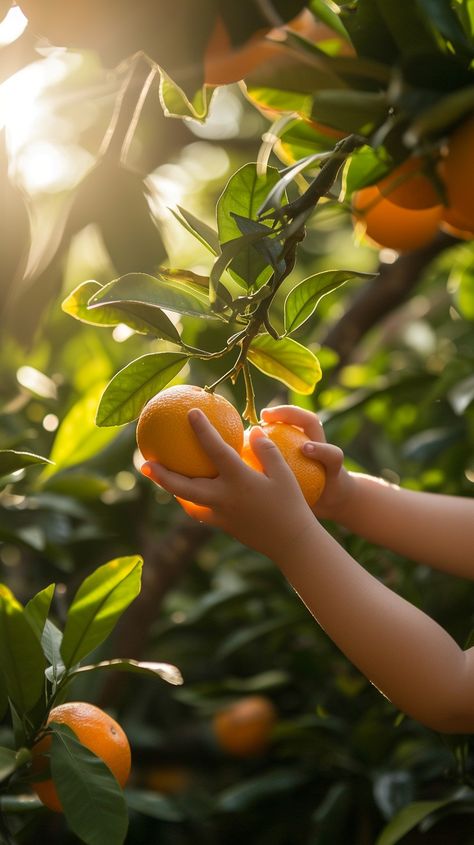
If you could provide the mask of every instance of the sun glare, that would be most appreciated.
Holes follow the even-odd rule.
[[[15,41],[23,32],[28,22],[21,9],[17,6],[12,6],[6,15],[0,23],[0,46],[5,46]]]

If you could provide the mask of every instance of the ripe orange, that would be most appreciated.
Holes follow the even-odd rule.
[[[243,697],[229,706],[217,712],[213,717],[212,724],[214,734],[221,749],[234,756],[241,757],[249,757],[262,754],[270,744],[272,732],[277,719],[277,712],[272,702],[267,697],[260,695]]]
[[[427,173],[427,164],[424,159],[418,156],[413,156],[405,161],[388,175],[378,182],[376,186],[382,195],[392,203],[407,209],[426,209],[440,204],[441,200],[434,183]]]
[[[470,240],[474,238],[474,232],[467,221],[452,207],[444,208],[440,227],[442,229],[455,237],[466,240]]]
[[[288,52],[280,43],[284,38],[285,29],[288,29],[298,33],[314,43],[329,39],[334,40],[340,39],[342,55],[353,55],[352,46],[338,37],[336,32],[315,18],[309,10],[305,9],[283,27],[272,29],[263,29],[256,33],[245,43],[238,47],[233,47],[222,17],[218,15],[206,48],[204,59],[204,76],[206,84],[213,85],[229,84],[242,80],[255,70],[263,66],[268,66],[277,59],[287,60]]]
[[[86,702],[70,702],[52,709],[47,720],[47,724],[54,721],[68,725],[81,743],[103,760],[122,787],[127,783],[131,766],[131,752],[127,737],[119,724],[100,708]],[[55,812],[62,812],[62,806],[52,778],[32,783],[33,787],[43,804]],[[46,734],[32,748],[33,762],[33,774],[43,773],[47,766],[47,757],[51,744],[51,734]]]
[[[318,461],[312,460],[303,454],[301,447],[308,439],[307,435],[300,429],[295,426],[281,422],[261,423],[260,426],[267,436],[277,445],[294,474],[301,488],[304,497],[309,505],[313,507],[323,492],[326,478],[326,472],[324,466]],[[247,430],[241,455],[242,459],[255,470],[263,471],[262,465],[252,450],[248,438],[249,430]]]
[[[365,228],[365,235],[379,246],[390,248],[399,252],[410,251],[426,245],[432,240],[436,233],[442,216],[443,207],[440,205],[418,210],[403,208],[384,198],[376,186],[369,186],[354,193],[352,200],[354,218],[354,222],[363,224]]]
[[[453,132],[448,143],[448,151],[443,163],[443,177],[445,181],[450,205],[453,211],[463,219],[468,226],[464,227],[470,230],[474,229],[474,115],[472,115]]]
[[[223,397],[193,385],[175,385],[161,391],[146,404],[139,417],[136,433],[138,447],[146,460],[160,463],[170,470],[191,477],[215,477],[217,473],[216,469],[200,444],[188,420],[188,411],[194,408],[200,408],[228,444],[240,453],[243,441],[243,426],[241,418],[235,407]]]

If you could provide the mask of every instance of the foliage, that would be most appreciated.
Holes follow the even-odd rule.
[[[395,6],[376,0],[346,4],[315,0],[306,5],[333,30],[317,43],[287,30],[281,60],[256,67],[237,90],[202,86],[205,47],[219,8],[235,48],[265,25],[261,3],[238,9],[233,2],[155,4],[161,27],[152,26],[138,3],[131,17],[116,13],[107,40],[100,26],[112,18],[108,3],[79,4],[89,14],[60,41],[45,17],[5,48],[6,84],[32,68],[63,67],[42,97],[55,133],[65,133],[87,157],[88,168],[54,190],[32,190],[20,168],[26,149],[14,145],[8,124],[0,159],[5,212],[0,223],[2,336],[0,352],[0,713],[0,842],[86,842],[241,843],[244,838],[267,845],[366,845],[426,841],[426,835],[468,845],[474,799],[469,737],[441,738],[399,714],[339,654],[268,561],[186,518],[164,492],[152,489],[138,471],[133,422],[148,399],[168,384],[181,380],[223,390],[251,422],[267,402],[288,400],[319,411],[328,439],[343,446],[348,466],[421,490],[471,496],[474,473],[473,242],[441,234],[425,252],[399,256],[354,241],[349,206],[353,192],[374,184],[414,154],[432,163],[437,187],[436,164],[453,130],[473,111],[473,21],[470,3],[426,0]],[[132,780],[123,795],[67,731],[55,730],[52,765],[63,782],[66,824],[41,810],[28,785],[29,750],[52,705],[72,694],[118,711],[135,753]],[[436,618],[464,646],[473,627],[470,588],[329,526],[340,541],[376,577]],[[239,761],[221,750],[212,731],[212,717],[223,705],[250,694],[269,696],[279,714],[270,748],[259,757]],[[223,92],[223,110],[239,103],[240,135],[197,142],[194,133],[211,126]],[[189,179],[187,192],[168,214],[156,188],[172,175]],[[111,794],[122,821],[128,804],[130,830],[112,831],[104,809]],[[42,32],[70,51],[38,54],[35,37]],[[302,2],[270,3],[286,22],[301,10]],[[79,784],[94,784],[97,812],[89,812]],[[40,18],[58,4],[35,2]],[[223,154],[226,181],[212,171]],[[141,557],[146,587],[139,595]],[[165,783],[170,769],[182,775]],[[158,675],[170,685],[148,683]]]

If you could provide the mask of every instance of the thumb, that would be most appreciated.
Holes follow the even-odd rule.
[[[259,427],[254,427],[251,431],[249,437],[249,442],[251,447],[262,466],[264,472],[268,477],[287,482],[289,477],[294,478],[293,474],[290,469],[278,447],[273,442]]]

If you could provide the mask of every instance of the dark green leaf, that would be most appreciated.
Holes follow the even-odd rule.
[[[285,332],[290,333],[303,325],[312,315],[323,297],[345,284],[348,280],[359,279],[372,279],[374,274],[359,273],[347,270],[337,270],[333,271],[323,271],[307,278],[293,288],[287,295],[284,306]]]
[[[0,782],[4,780],[12,774],[16,770],[17,762],[16,751],[8,748],[0,747]]]
[[[231,177],[218,201],[216,210],[220,243],[224,245],[233,240],[241,233],[233,214],[251,220],[256,220],[260,208],[269,192],[279,181],[279,172],[274,168],[268,168],[264,175],[258,174],[256,165],[251,163],[243,166]],[[233,258],[230,267],[232,274],[238,281],[246,286],[258,285],[268,279],[271,273],[271,268],[268,261],[254,247],[250,241],[245,248]]]
[[[107,284],[88,301],[90,310],[105,303],[123,307],[125,302],[142,303],[167,309],[182,314],[212,318],[216,316],[210,311],[209,298],[205,291],[199,291],[186,285],[141,273],[130,273]]]
[[[243,782],[233,785],[220,794],[217,799],[218,809],[222,812],[242,813],[261,801],[269,798],[273,798],[281,794],[294,791],[306,781],[305,773],[293,768],[275,768],[271,771],[257,777],[249,778]]]
[[[21,715],[31,710],[37,702],[44,690],[44,671],[46,663],[40,644],[28,621],[23,608],[6,585],[1,584],[0,589],[0,670],[3,675],[4,683],[9,697]]]
[[[348,133],[355,133],[368,136],[388,115],[389,108],[386,94],[360,91],[329,89],[315,93],[311,116],[314,120]]]
[[[150,353],[142,356],[129,364],[116,374],[102,394],[98,408],[96,420],[97,426],[112,426],[125,424],[137,418],[146,402],[167,385],[181,370],[189,357],[185,353],[165,352],[163,353]]]
[[[430,21],[449,42],[456,48],[456,52],[464,52],[468,55],[472,56],[473,50],[473,46],[471,42],[464,31],[459,18],[451,5],[446,3],[445,0],[418,0],[418,4],[424,12],[426,19]]]
[[[418,825],[421,821],[434,812],[450,803],[452,799],[445,799],[436,801],[424,801],[414,802],[405,807],[395,816],[390,821],[377,839],[375,845],[394,845],[400,841],[403,836]]]
[[[61,648],[61,657],[68,668],[77,663],[98,646],[110,633],[124,611],[140,592],[141,573],[143,560],[138,556],[130,556],[115,559],[101,566],[83,581],[76,594],[68,612]]]
[[[40,464],[49,464],[53,462],[44,457],[33,453],[21,451],[9,450],[0,450],[0,477],[5,476],[23,469]]]
[[[126,658],[117,658],[103,661],[96,664],[85,665],[70,673],[70,677],[76,676],[85,672],[104,670],[121,671],[142,674],[156,678],[158,677],[170,684],[175,685],[181,685],[183,681],[182,675],[177,667],[171,664],[158,662],[142,661],[138,661]]]
[[[25,607],[25,615],[37,637],[41,640],[53,597],[56,584],[52,583],[34,596]]]
[[[261,334],[256,336],[249,346],[248,359],[252,364],[267,375],[279,380],[300,394],[311,394],[322,375],[320,366],[317,358],[309,349],[290,338],[274,339],[269,334]]]
[[[414,146],[423,139],[443,133],[449,130],[453,124],[457,122],[466,115],[470,114],[474,106],[474,84],[448,94],[421,112],[410,125],[406,132],[404,137],[407,144]]]
[[[183,810],[180,808],[168,798],[155,792],[135,789],[127,789],[125,792],[125,798],[129,807],[133,810],[149,817],[169,822],[177,822],[184,821],[185,817]]]
[[[294,625],[294,618],[288,615],[283,618],[271,619],[233,631],[227,636],[217,649],[217,656],[220,660],[226,658],[247,647],[272,634],[281,632]]]
[[[51,773],[70,829],[87,845],[120,845],[124,842],[128,827],[128,815],[124,795],[117,781],[106,764],[78,741],[73,732],[65,725],[51,722],[49,726],[53,733],[51,748]]]

